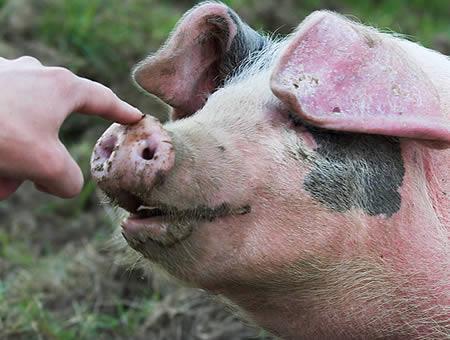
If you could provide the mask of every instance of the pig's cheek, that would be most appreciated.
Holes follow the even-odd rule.
[[[348,212],[353,209],[358,209],[371,216],[382,215],[388,218],[399,211],[401,206],[401,197],[399,190],[402,185],[405,172],[400,143],[398,140],[382,136],[368,135],[343,135],[316,131],[311,133],[318,145],[316,149],[316,159],[314,167],[306,177],[303,186],[305,190],[309,195],[328,208],[341,213]]]

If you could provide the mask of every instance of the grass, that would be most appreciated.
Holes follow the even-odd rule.
[[[117,80],[119,75],[127,74],[133,63],[161,43],[177,20],[179,12],[173,5],[161,3],[151,0],[121,1],[84,0],[74,1],[50,1],[37,24],[36,35],[46,43],[59,49],[68,50],[72,53],[83,58],[85,65],[78,71],[89,74],[89,69],[101,74],[105,81]]]
[[[107,236],[93,237],[93,242],[77,247],[64,247],[45,256],[35,257],[29,250],[25,242],[10,239],[4,233],[0,233],[1,259],[9,263],[9,270],[0,282],[0,339],[29,338],[58,339],[92,339],[101,334],[124,338],[128,338],[140,329],[142,324],[152,312],[154,306],[159,300],[158,294],[149,289],[142,289],[132,298],[119,295],[127,283],[126,272],[117,278],[109,263],[111,256],[106,255],[96,249],[104,250]],[[102,268],[98,268],[100,261]]]
[[[160,301],[159,293],[149,288],[149,284],[137,274],[112,264],[113,253],[105,248],[112,224],[99,207],[93,182],[88,179],[84,190],[75,200],[63,201],[41,196],[34,197],[29,189],[19,200],[0,204],[0,339],[81,339],[132,338]],[[0,39],[20,48],[24,40],[37,42],[67,57],[65,65],[81,75],[103,82],[124,94],[130,93],[129,72],[132,66],[150,51],[156,49],[166,38],[181,15],[194,4],[190,1],[122,0],[33,0],[0,0]],[[311,0],[275,2],[271,0],[223,0],[256,28],[267,31],[289,32],[311,11],[322,8],[335,9],[382,29],[392,29],[421,42],[426,46],[435,47],[435,38],[439,36],[450,38],[450,2],[439,0],[376,0],[372,1],[350,0]],[[74,117],[64,127],[62,137],[87,177],[90,152],[95,139],[106,124],[97,120]],[[22,25],[21,37],[14,33],[14,24],[7,21],[13,14]],[[142,97],[136,92],[125,99],[133,102]],[[130,288],[134,293],[129,297]]]
[[[409,35],[411,38],[431,47],[436,34],[446,34],[450,33],[450,23],[448,19],[450,15],[450,2],[435,0],[430,1],[416,0],[404,0],[390,1],[384,0],[378,1],[376,6],[368,2],[360,1],[346,1],[346,11],[349,11],[351,7],[365,22],[384,30],[393,30],[403,34]]]
[[[145,301],[132,307],[117,302],[116,309],[116,313],[105,313],[92,311],[92,307],[88,304],[84,303],[73,302],[72,306],[68,308],[69,318],[65,320],[61,320],[59,312],[52,312],[46,305],[46,298],[42,295],[33,295],[31,298],[27,297],[10,301],[7,312],[3,311],[0,305],[0,314],[6,314],[15,321],[9,325],[6,332],[0,332],[3,338],[13,337],[19,335],[22,337],[40,337],[46,339],[92,339],[103,333],[112,334],[116,337],[119,336],[126,338],[133,335],[140,327],[143,322],[152,312],[155,303],[152,297],[147,297]],[[6,288],[4,294],[7,294]]]

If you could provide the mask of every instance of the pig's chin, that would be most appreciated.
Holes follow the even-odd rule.
[[[131,213],[122,223],[122,233],[129,245],[137,250],[146,244],[152,241],[164,246],[168,247],[187,238],[191,233],[196,222],[196,218],[189,219],[173,214],[160,214],[164,211],[159,208],[146,209],[137,213]]]
[[[147,206],[143,204],[133,211],[129,211],[129,215],[122,223],[122,234],[132,248],[138,250],[148,243],[156,242],[161,246],[169,247],[189,237],[195,227],[203,222],[213,222],[218,219],[231,215],[244,214],[249,212],[249,207],[245,206],[240,208],[234,209],[228,204],[224,203],[217,207],[198,206],[190,209],[181,209],[163,204],[159,204],[155,206]]]

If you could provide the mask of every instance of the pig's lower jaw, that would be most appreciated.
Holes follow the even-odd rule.
[[[246,214],[250,212],[250,206],[245,206],[238,208],[233,208],[228,204],[224,203],[217,207],[213,208],[201,206],[191,209],[181,210],[171,207],[163,206],[156,208],[143,207],[142,209],[138,209],[136,213],[131,213],[129,217],[122,222],[122,234],[130,246],[139,251],[149,242],[155,242],[162,246],[169,247],[185,239],[190,236],[195,226],[205,221],[212,222],[215,220],[226,216]]]
[[[140,251],[151,241],[155,242],[163,246],[168,247],[189,237],[192,232],[195,222],[196,221],[172,222],[164,221],[163,219],[159,218],[135,219],[137,218],[129,217],[122,224],[122,234],[130,246],[136,250]]]

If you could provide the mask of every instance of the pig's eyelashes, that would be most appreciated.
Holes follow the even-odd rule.
[[[309,129],[321,130],[317,127],[312,125],[307,122],[301,117],[295,113],[291,111],[289,111],[287,115],[288,115],[289,120],[297,127],[303,126]]]

